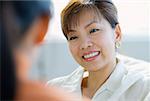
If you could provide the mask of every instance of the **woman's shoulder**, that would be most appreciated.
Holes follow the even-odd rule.
[[[123,84],[127,85],[126,84],[130,87],[127,88],[130,88],[130,91],[135,91],[136,89],[137,93],[140,91],[140,94],[144,94],[146,95],[149,91],[150,93],[150,63],[149,63],[145,61],[141,60],[126,56],[121,55],[119,56],[121,60],[122,60],[127,71],[127,72],[124,77],[122,81],[122,85]]]
[[[118,54],[117,57],[122,61],[126,68],[129,74],[132,73],[133,74],[140,73],[144,75],[144,77],[148,77],[149,79],[150,73],[150,63],[149,62],[138,59],[136,59],[132,57],[127,56]]]
[[[78,67],[78,68],[73,71],[73,72],[68,75],[56,78],[53,79],[48,81],[46,85],[49,86],[54,86],[52,85],[57,86],[62,87],[60,86],[75,84],[76,81],[77,83],[78,79],[80,79],[82,76],[84,71],[82,67]]]
[[[123,79],[123,83],[132,83],[132,87],[133,85],[137,86],[141,86],[145,87],[143,86],[148,87],[148,85],[150,89],[150,63],[142,60],[136,59],[132,57],[121,55],[120,54],[116,57],[120,58],[118,59],[121,60],[124,65],[124,66],[127,71]]]
[[[116,96],[118,96],[118,94],[123,95],[121,96],[126,96],[126,98],[130,98],[128,99],[135,97],[133,98],[142,99],[148,98],[150,91],[150,64],[148,62],[141,60],[126,56],[120,55],[119,54],[118,58],[121,62],[120,61],[121,65],[122,63],[121,68],[123,67],[125,70],[125,72],[122,78],[120,83],[121,83],[117,90],[116,91],[113,97],[114,97],[115,100]],[[141,101],[140,99],[139,101]]]
[[[137,96],[135,97],[141,99],[145,99],[150,96],[148,95],[150,92],[150,76],[147,71],[146,73],[145,71],[145,74],[142,70],[142,72],[138,71],[134,71],[134,70],[132,71],[128,71],[128,72],[124,77],[122,81],[122,88],[123,86],[122,90],[125,89],[126,89],[124,92],[124,94],[129,95],[129,96],[129,98],[131,97],[130,94],[131,95]],[[143,101],[145,100],[141,100]],[[135,94],[136,92],[136,95]]]

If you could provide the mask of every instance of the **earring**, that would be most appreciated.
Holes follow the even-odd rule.
[[[118,49],[120,46],[121,45],[119,41],[118,41],[116,42],[115,43],[115,47]]]

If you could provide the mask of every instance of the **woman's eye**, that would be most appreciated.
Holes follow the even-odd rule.
[[[89,32],[92,33],[94,33],[100,30],[98,29],[93,29]]]
[[[75,37],[70,37],[69,40],[74,40],[78,38],[79,37],[73,36]]]

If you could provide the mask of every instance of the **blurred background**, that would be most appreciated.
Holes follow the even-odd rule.
[[[68,2],[70,0],[52,0],[54,5],[54,15],[51,22],[50,21],[51,27],[50,25],[43,44],[40,47],[37,55],[37,59],[33,61],[33,65],[30,71],[29,75],[31,79],[39,80],[45,82],[53,78],[66,75],[70,73],[79,66],[72,57],[68,47],[67,42],[61,30],[60,19],[60,13],[65,6]],[[150,1],[148,0],[113,0],[114,4],[117,6],[119,19],[123,35],[122,44],[120,48],[119,53],[139,59],[146,61],[150,63]]]

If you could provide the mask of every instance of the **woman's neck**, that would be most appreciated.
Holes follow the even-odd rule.
[[[103,68],[98,71],[91,72],[90,70],[88,78],[85,79],[87,79],[86,82],[87,80],[86,84],[87,82],[86,93],[88,96],[88,97],[92,98],[96,92],[107,80],[113,71],[116,66],[117,62],[116,61],[112,62],[112,63],[107,65]]]

